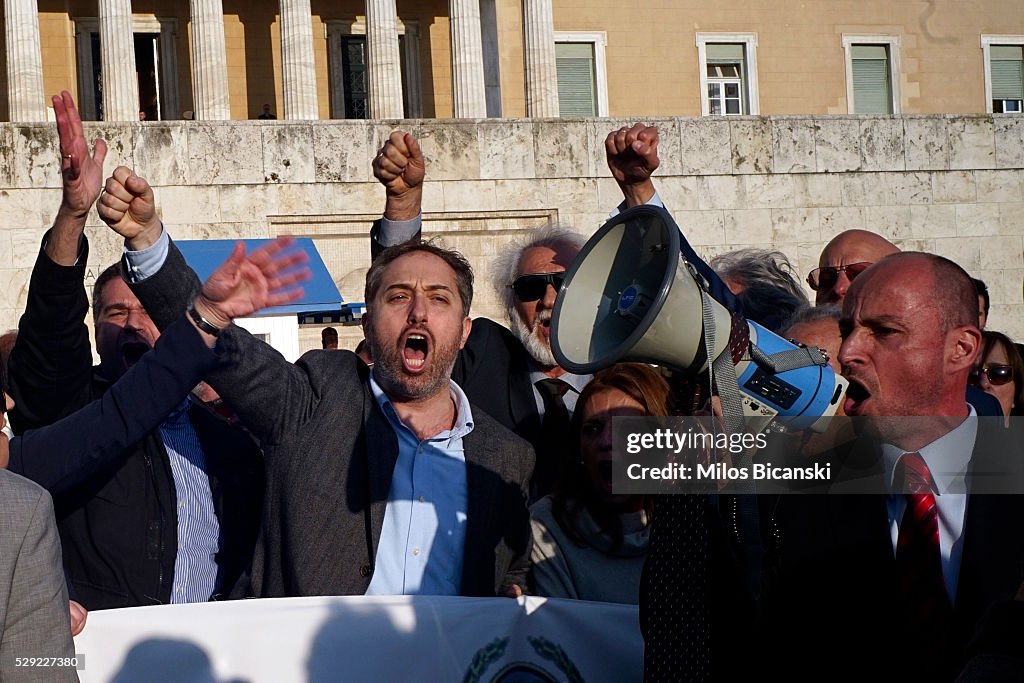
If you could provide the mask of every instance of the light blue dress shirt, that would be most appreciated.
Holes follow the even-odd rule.
[[[450,381],[451,396],[456,406],[455,427],[422,441],[400,420],[390,399],[383,393],[371,372],[370,386],[374,396],[397,436],[399,453],[394,470],[372,576],[367,595],[460,595],[468,505],[466,466],[462,439],[473,430],[473,420],[468,400],[460,387]]]

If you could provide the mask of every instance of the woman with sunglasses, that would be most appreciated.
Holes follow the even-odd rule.
[[[984,391],[995,397],[999,402],[1002,409],[1006,425],[1008,426],[1010,417],[1024,415],[1024,360],[1014,343],[1005,335],[999,332],[984,330],[979,364],[971,371],[970,381]]]
[[[665,379],[649,366],[637,363],[620,363],[597,373],[581,394],[573,418],[574,447],[557,480],[554,493],[541,499],[531,507],[534,544],[532,554],[531,592],[543,596],[638,605],[641,571],[648,547],[652,502],[650,498],[640,495],[616,495],[612,493],[612,418],[618,416],[668,415],[669,387]]]

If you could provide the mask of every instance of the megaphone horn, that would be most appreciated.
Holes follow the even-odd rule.
[[[834,414],[846,385],[815,353],[789,353],[798,348],[754,322],[740,321],[735,325],[730,310],[707,294],[708,284],[693,265],[683,259],[684,238],[669,214],[661,207],[646,205],[631,208],[610,220],[589,239],[566,274],[552,314],[552,351],[560,367],[577,374],[587,374],[621,361],[635,361],[663,365],[695,376],[729,353],[729,374],[737,382],[744,414],[768,422],[776,415],[805,418],[798,423],[807,426],[821,417]],[[737,348],[730,350],[730,337]],[[719,372],[718,383],[726,381]]]

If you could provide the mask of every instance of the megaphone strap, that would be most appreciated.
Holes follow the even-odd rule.
[[[771,354],[767,354],[752,342],[749,346],[750,358],[760,367],[773,374],[777,374],[800,368],[812,366],[823,366],[827,364],[827,358],[820,348],[812,346],[792,349]]]
[[[744,422],[741,399],[737,387],[738,381],[732,355],[736,324],[731,325],[730,338],[730,353],[722,353],[716,357],[715,354],[717,329],[710,298],[706,291],[700,290],[702,302],[702,313],[704,333],[704,341],[707,357],[711,362],[708,366],[712,388],[717,386],[723,413],[723,418],[727,431],[731,433],[739,433],[743,430]],[[719,376],[725,379],[724,383]]]

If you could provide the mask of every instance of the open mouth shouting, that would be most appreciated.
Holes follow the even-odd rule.
[[[545,341],[549,340],[551,329],[551,322],[552,312],[549,310],[539,311],[535,320],[534,327],[535,334],[537,334],[539,338]]]
[[[406,335],[401,348],[401,355],[404,370],[409,373],[416,374],[422,371],[431,352],[431,342],[429,337],[425,334],[421,332],[411,332]]]
[[[849,383],[843,405],[843,409],[848,416],[856,416],[862,414],[864,404],[871,396],[870,392],[858,379],[852,378],[847,378]]]
[[[145,353],[149,351],[151,347],[147,344],[137,341],[123,343],[121,350],[125,366],[129,368],[136,364]]]

